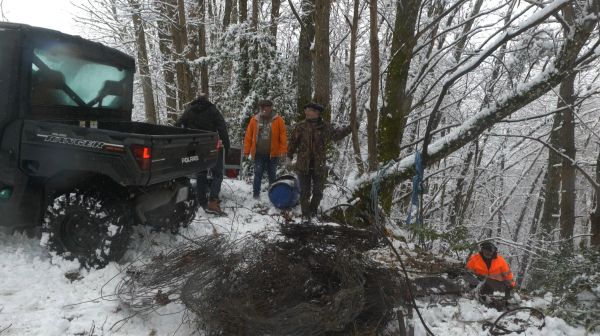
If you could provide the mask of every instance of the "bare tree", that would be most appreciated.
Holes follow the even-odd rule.
[[[142,85],[146,122],[156,124],[157,122],[157,118],[151,74],[148,63],[148,54],[146,44],[146,36],[140,14],[140,3],[136,0],[128,0],[132,8],[132,19],[136,36],[137,52],[137,63],[140,74],[140,77]]]
[[[590,241],[591,245],[597,248],[600,248],[600,193],[597,189],[594,195],[594,206],[593,210],[590,215],[591,228],[591,232],[592,236]],[[596,180],[600,185],[600,149],[596,160]]]
[[[166,0],[165,6],[170,6],[175,17],[170,17],[171,22],[170,27],[175,53],[175,66],[177,78],[177,82],[178,104],[179,110],[183,110],[185,104],[189,103],[192,99],[193,94],[191,84],[192,77],[188,67],[185,52],[185,48],[188,42],[187,35],[187,29],[185,13],[185,6],[183,0]]]
[[[156,11],[161,14],[157,20],[157,27],[158,41],[162,64],[162,71],[165,90],[165,103],[167,111],[167,122],[172,123],[177,119],[177,94],[175,80],[175,71],[173,63],[175,57],[173,54],[173,40],[170,34],[170,23],[167,21],[174,16],[172,8],[161,1],[156,1],[155,4]]]
[[[560,85],[557,109],[561,109],[562,117],[562,125],[560,129],[560,134],[561,146],[564,155],[568,157],[562,160],[561,171],[561,193],[560,216],[560,238],[566,240],[572,249],[572,240],[575,222],[575,169],[572,163],[575,159],[576,148],[575,147],[575,140],[574,113],[573,108],[575,101],[575,95],[574,88],[576,75],[572,73],[565,78]],[[563,8],[563,16],[567,24],[572,25],[575,19],[575,11],[572,4],[569,4]],[[570,34],[570,28],[563,33]]]
[[[378,133],[379,143],[379,161],[386,162],[395,159],[400,155],[400,146],[407,118],[411,108],[412,98],[406,91],[413,52],[413,48],[417,42],[415,34],[418,16],[421,5],[421,0],[409,0],[405,1],[398,1],[396,5],[396,13],[390,55],[391,59],[387,69],[386,86],[384,92],[384,106],[380,113],[380,117]]]
[[[315,4],[314,0],[301,0],[301,13],[299,16],[299,21],[301,26],[298,43],[297,72],[296,70],[297,86],[297,108],[299,111],[308,103],[312,100],[312,92],[313,88],[312,83],[312,77],[313,69],[312,62],[311,45],[315,35],[314,18]],[[290,3],[291,8],[294,8],[292,4]]]
[[[539,11],[534,18],[525,21],[519,26],[488,44],[485,48],[467,58],[460,66],[459,71],[452,72],[450,77],[445,80],[440,93],[429,117],[428,130],[425,134],[423,149],[426,165],[431,165],[478,137],[485,130],[524,107],[544,94],[553,86],[558,84],[571,74],[578,71],[580,65],[590,62],[598,57],[593,51],[600,43],[595,40],[594,45],[584,48],[596,23],[593,19],[585,19],[586,12],[582,13],[576,23],[570,27],[571,31],[564,40],[550,66],[546,67],[544,71],[532,78],[518,90],[497,100],[492,106],[467,119],[458,127],[445,136],[429,144],[433,125],[432,120],[436,118],[437,111],[449,88],[458,80],[475,69],[487,58],[507,42],[526,31],[544,22],[548,17],[553,16],[566,5],[565,1],[557,0]],[[379,183],[396,185],[401,181],[414,174],[414,162],[415,158],[414,154],[403,158],[395,160],[385,167],[385,172],[377,175]],[[375,178],[375,173],[363,179],[362,183],[358,184],[355,194],[365,200],[371,185]],[[588,12],[598,7],[599,1],[595,0],[593,6],[585,7]]]
[[[274,45],[277,46],[277,42],[278,22],[280,14],[281,0],[272,0],[271,3],[271,15],[270,30]]]
[[[207,52],[206,19],[206,6],[207,0],[199,0],[198,12],[199,12],[198,16],[200,21],[198,28],[199,29],[198,33],[199,37],[198,56],[201,57],[207,57]],[[202,92],[209,95],[209,79],[208,66],[205,61],[200,66],[200,87]]]
[[[378,167],[377,133],[377,127],[379,108],[378,109],[379,93],[380,67],[379,38],[378,40],[378,13],[377,0],[369,0],[370,26],[370,36],[369,40],[371,55],[371,70],[370,97],[369,111],[367,117],[368,151],[368,163],[369,171],[375,171]]]
[[[241,91],[243,96],[245,97],[250,93],[251,85],[250,87],[249,68],[249,59],[248,42],[246,37],[240,37],[240,73]],[[248,4],[247,0],[239,0],[238,4],[239,16],[239,23],[248,23]]]
[[[223,16],[222,23],[223,30],[227,29],[231,21],[231,17],[232,13],[233,5],[234,0],[225,0],[223,12]]]
[[[359,10],[359,4],[360,0],[353,0],[353,14],[352,21],[346,18],[350,26],[351,31],[350,34],[349,67],[350,87],[351,106],[350,107],[350,122],[352,129],[352,133],[351,137],[356,165],[358,170],[358,174],[361,175],[364,173],[364,167],[361,152],[358,134],[359,128],[359,124],[357,118],[357,100],[356,77],[356,59],[358,26],[360,17]]]
[[[313,60],[314,68],[314,100],[325,107],[324,119],[329,121],[331,119],[330,90],[330,38],[329,25],[331,6],[330,0],[315,0],[315,9],[314,13],[315,19],[315,26],[314,45],[315,55]]]
[[[463,53],[464,49],[469,37],[469,33],[472,29],[475,17],[480,13],[481,7],[483,3],[483,0],[476,0],[471,13],[470,17],[463,26],[463,30],[458,42],[456,45],[454,52],[454,58],[457,62]]]

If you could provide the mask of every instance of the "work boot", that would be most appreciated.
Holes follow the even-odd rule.
[[[223,214],[223,212],[220,207],[220,205],[217,199],[213,199],[209,200],[205,209],[205,212],[212,214],[216,214],[219,215]]]

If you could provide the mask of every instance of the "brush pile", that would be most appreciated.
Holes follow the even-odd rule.
[[[181,302],[195,315],[198,328],[210,335],[339,335],[384,334],[388,332],[396,319],[393,309],[402,303],[404,282],[397,272],[371,260],[366,251],[381,246],[374,233],[342,226],[295,225],[282,226],[280,232],[265,232],[233,241],[224,236],[207,236],[198,238],[166,254],[158,256],[149,265],[130,270],[129,276],[118,288],[118,296],[133,309],[149,311],[172,302]]]

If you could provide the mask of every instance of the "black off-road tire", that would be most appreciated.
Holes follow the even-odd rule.
[[[187,227],[192,223],[195,218],[200,206],[197,197],[196,189],[190,184],[188,184],[189,189],[188,199],[184,201],[175,204],[172,202],[149,212],[145,214],[146,218],[146,225],[152,227],[154,230],[162,232],[169,232],[173,234],[177,234],[181,228]]]
[[[76,189],[70,192],[60,194],[50,201],[45,213],[42,225],[42,238],[41,243],[51,251],[69,260],[78,259],[83,267],[90,268],[101,268],[105,266],[111,261],[119,261],[125,253],[129,244],[132,228],[133,216],[132,209],[124,199],[113,193],[88,188],[86,189]]]

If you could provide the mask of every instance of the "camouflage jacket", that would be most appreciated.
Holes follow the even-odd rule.
[[[351,131],[350,125],[339,129],[334,128],[328,123],[319,118],[318,120],[310,121],[306,120],[296,124],[289,141],[288,148],[288,158],[293,158],[294,154],[297,154],[297,162],[294,169],[299,173],[308,173],[312,167],[315,172],[322,173],[326,172],[327,147],[331,141],[336,141],[341,139],[348,135]]]

